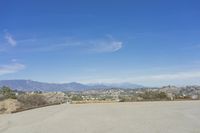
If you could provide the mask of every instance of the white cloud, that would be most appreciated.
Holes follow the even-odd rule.
[[[19,44],[24,47],[22,48],[26,51],[46,52],[48,52],[62,50],[69,50],[71,51],[80,53],[80,52],[99,53],[104,53],[115,52],[121,49],[123,45],[124,44],[120,41],[116,41],[115,39],[108,37],[105,38],[95,39],[83,39],[85,40],[79,39],[70,38],[68,39],[62,39],[54,40],[54,41],[51,39],[37,40],[37,42],[32,42],[27,45],[27,43],[23,44]],[[20,41],[17,42],[21,43]]]
[[[120,50],[122,47],[123,43],[119,41],[111,40],[103,40],[101,41],[89,41],[91,42],[87,45],[89,45],[88,47],[89,51],[100,53],[107,52],[114,52]]]
[[[25,67],[25,65],[18,63],[12,63],[14,64],[5,65],[1,65],[0,68],[0,75],[9,74],[10,73],[14,73],[24,69]]]
[[[16,46],[17,42],[14,38],[10,33],[6,32],[5,37],[6,40],[8,44],[10,44],[12,46]]]
[[[111,35],[106,35],[105,37],[93,39],[79,39],[70,37],[60,38],[56,38],[36,39],[32,39],[16,40],[11,33],[10,33],[6,30],[4,31],[5,35],[4,37],[6,41],[5,45],[6,44],[8,44],[13,47],[14,47],[18,44],[20,44],[20,48],[19,46],[16,50],[34,52],[47,52],[63,50],[67,50],[79,53],[81,52],[97,53],[110,53],[118,51],[123,47],[123,42],[121,41],[115,40],[113,36]],[[9,47],[5,46],[4,47],[0,47],[0,51],[7,50],[9,50]]]
[[[97,78],[95,79],[93,78],[85,80],[81,80],[81,82],[86,83],[119,83],[124,82],[137,83],[141,83],[143,84],[148,83],[152,83],[159,84],[160,82],[164,83],[168,83],[180,81],[188,81],[188,82],[195,79],[200,79],[200,70],[198,70],[194,71],[180,72],[175,73],[161,74],[153,75],[149,75],[137,76],[135,75],[131,77],[129,74],[129,77],[120,76],[118,79],[117,76],[109,78]]]
[[[136,78],[131,79],[134,81],[163,81],[178,80],[183,80],[187,79],[200,78],[200,71],[191,71],[189,72],[181,72],[169,74],[162,74],[156,75],[144,76],[140,76]],[[129,80],[131,80],[130,78]]]

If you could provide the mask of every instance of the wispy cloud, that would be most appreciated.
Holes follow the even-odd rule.
[[[113,52],[117,51],[121,49],[123,44],[121,41],[109,40],[99,40],[97,41],[90,41],[88,44],[88,50],[92,52],[102,53],[107,52]]]
[[[115,52],[121,49],[123,44],[121,41],[111,40],[106,39],[94,40],[80,40],[76,39],[78,40],[68,40],[64,43],[56,44],[52,44],[47,46],[45,45],[38,47],[34,50],[39,51],[54,51],[64,49],[68,50],[67,49],[69,48],[75,52],[78,51],[93,53],[108,53]]]
[[[94,39],[72,39],[63,39],[59,38],[49,39],[40,39],[42,40],[37,39],[37,41],[31,42],[29,44],[27,41],[26,43],[18,41],[19,42],[21,47],[23,47],[24,51],[44,52],[48,52],[62,50],[69,50],[75,52],[73,53],[80,52],[99,53],[108,53],[115,52],[119,50],[123,47],[123,43],[122,41],[118,41],[114,39],[109,37],[104,37],[106,38]],[[27,46],[27,42],[28,44]]]
[[[16,46],[17,42],[14,38],[10,33],[6,32],[5,34],[5,38],[8,44],[10,44],[12,46]]]
[[[163,81],[178,80],[182,80],[196,78],[200,78],[200,71],[190,71],[186,72],[180,72],[168,74],[160,74],[156,75],[144,76],[140,76],[136,78],[133,78],[134,81]],[[130,78],[129,80],[131,80]]]
[[[0,65],[0,75],[3,75],[17,72],[24,69],[25,67],[25,65],[24,64],[16,63],[17,62],[5,65]]]
[[[163,82],[170,83],[172,80],[173,82],[180,81],[187,81],[195,79],[199,79],[200,77],[200,70],[195,70],[197,71],[192,71],[180,72],[164,74],[147,75],[143,75],[137,76],[135,75],[127,77],[121,76],[118,79],[117,76],[109,78],[94,78],[90,79],[90,78],[86,80],[82,80],[79,82],[88,83],[118,83],[122,82],[139,83],[156,83]]]

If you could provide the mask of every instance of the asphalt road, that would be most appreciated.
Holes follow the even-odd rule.
[[[124,103],[91,104],[65,104],[35,109],[13,114],[0,115],[0,133],[200,133],[200,101],[177,101],[175,102],[146,102]]]

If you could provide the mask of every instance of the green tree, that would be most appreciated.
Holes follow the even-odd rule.
[[[74,101],[82,101],[84,99],[80,96],[82,95],[73,95],[71,100]]]
[[[9,98],[16,99],[16,96],[14,92],[11,88],[4,86],[0,89],[0,94],[2,94],[5,98]]]

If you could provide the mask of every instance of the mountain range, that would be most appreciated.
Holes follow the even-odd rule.
[[[26,91],[42,91],[46,92],[53,91],[80,91],[92,89],[100,89],[117,88],[127,89],[129,88],[133,89],[138,88],[142,88],[143,86],[135,84],[130,83],[126,83],[108,84],[83,84],[75,82],[67,83],[57,84],[59,83],[47,83],[35,81],[29,80],[0,80],[0,87],[5,86],[7,86],[13,89],[13,90]]]

